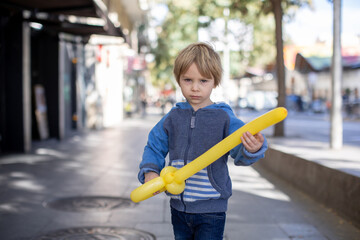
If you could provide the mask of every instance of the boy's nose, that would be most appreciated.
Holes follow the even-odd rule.
[[[192,86],[192,90],[194,91],[198,91],[199,89],[199,87],[197,83],[193,83]]]

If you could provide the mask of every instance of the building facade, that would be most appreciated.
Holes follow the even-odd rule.
[[[126,1],[115,1],[87,0],[74,1],[68,0],[38,1],[5,0],[0,3],[0,118],[0,153],[31,151],[32,141],[54,138],[60,140],[70,135],[72,131],[80,129],[89,125],[89,112],[93,103],[89,103],[94,92],[98,92],[100,97],[94,101],[98,108],[95,115],[104,116],[104,105],[99,99],[105,95],[111,97],[122,96],[123,73],[127,50],[132,49],[140,49],[139,44],[146,44],[137,40],[137,28],[144,20],[142,11],[136,1],[130,3]],[[114,82],[118,93],[110,92],[100,92],[106,80]],[[103,36],[104,42],[89,41],[95,36]],[[109,77],[102,81],[99,76],[98,71],[109,74]],[[99,46],[103,46],[104,52],[99,53]],[[112,123],[100,121],[101,126]],[[121,108],[116,119],[121,118]],[[122,105],[122,99],[117,99],[119,104]],[[99,55],[104,58],[99,61]]]

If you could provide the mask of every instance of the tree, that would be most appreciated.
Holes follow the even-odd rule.
[[[157,26],[158,37],[156,43],[152,45],[151,52],[155,56],[155,60],[153,64],[150,64],[150,68],[153,81],[153,85],[162,88],[167,84],[174,84],[172,80],[172,74],[173,64],[178,51],[190,43],[197,41],[197,27],[198,17],[197,8],[191,8],[191,5],[187,4],[190,1],[177,1],[167,0],[168,13],[164,21],[161,26]]]
[[[158,43],[154,51],[156,62],[153,69],[157,76],[156,81],[167,81],[172,78],[172,65],[177,51],[188,44],[197,40],[197,31],[200,25],[198,20],[200,16],[208,16],[210,20],[208,24],[217,18],[222,17],[224,8],[230,8],[230,13],[229,18],[236,18],[247,24],[253,25],[254,36],[263,36],[264,31],[268,37],[267,28],[261,28],[262,25],[266,25],[266,16],[273,14],[275,21],[275,33],[276,57],[276,68],[278,83],[278,106],[285,106],[286,97],[285,74],[285,70],[283,52],[283,38],[282,27],[284,12],[286,15],[289,9],[300,7],[304,5],[311,4],[311,0],[212,0],[197,0],[187,1],[167,0],[169,11],[168,17],[164,23],[158,41]],[[237,58],[243,60],[242,64],[254,64],[262,62],[265,65],[272,54],[272,47],[267,47],[269,43],[261,37],[259,37],[253,41],[253,51],[248,52],[249,56],[240,52],[241,57]],[[274,136],[284,136],[284,121],[275,126]],[[265,58],[267,61],[260,61]]]
[[[160,87],[169,82],[172,77],[172,65],[178,51],[187,45],[198,40],[197,32],[199,28],[208,26],[218,18],[223,18],[223,12],[224,8],[229,8],[230,12],[229,19],[238,19],[246,25],[252,26],[254,38],[253,43],[252,50],[246,52],[240,51],[236,54],[230,54],[231,58],[237,60],[236,63],[232,63],[230,71],[233,75],[241,75],[247,66],[259,65],[264,66],[273,61],[273,58],[275,50],[273,42],[273,24],[268,22],[268,17],[263,15],[259,15],[260,10],[260,6],[257,1],[251,0],[224,0],[185,0],[181,1],[173,0],[167,0],[168,12],[167,16],[162,25],[158,27],[158,36],[157,43],[152,46],[152,52],[155,57],[155,62],[150,66],[153,80],[155,85]],[[209,21],[200,22],[198,18],[205,15]],[[243,36],[238,36],[239,42]],[[216,34],[221,36],[221,33]]]
[[[277,51],[276,58],[276,67],[278,83],[278,106],[285,106],[286,100],[285,74],[285,69],[283,53],[282,23],[283,11],[281,4],[282,0],[271,0],[273,11],[275,19],[275,27],[276,47]],[[275,126],[274,136],[284,136],[284,122],[281,122]]]
[[[276,69],[278,85],[278,106],[283,108],[286,104],[286,96],[285,75],[285,71],[283,47],[283,33],[282,33],[284,9],[286,10],[294,6],[299,7],[311,3],[311,0],[271,0],[267,1],[263,1],[263,10],[265,14],[272,12],[274,16],[275,22],[275,27],[276,49],[277,53],[276,54]],[[275,125],[274,132],[274,136],[284,136],[284,121],[283,121]]]

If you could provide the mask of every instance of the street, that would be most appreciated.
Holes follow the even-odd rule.
[[[330,142],[330,118],[329,114],[318,114],[306,112],[298,113],[300,112],[289,112],[287,117],[285,121],[285,133],[286,137],[306,139],[309,140],[323,142]],[[344,145],[349,145],[353,146],[360,147],[360,119],[354,120],[348,120],[344,119],[343,122],[343,141]],[[255,111],[243,110],[238,113],[239,118],[246,122],[266,112],[264,111],[257,112]],[[271,127],[262,132],[271,137],[273,133],[273,127]]]

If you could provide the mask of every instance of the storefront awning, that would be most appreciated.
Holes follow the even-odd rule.
[[[105,4],[100,0],[24,0],[2,0],[0,3],[0,8],[5,9],[11,12],[18,12],[26,10],[30,12],[29,20],[39,22],[47,27],[60,32],[64,32],[79,35],[83,35],[99,34],[123,37],[125,40],[125,37],[120,27],[116,27],[109,18]],[[103,24],[98,25],[96,24],[90,24],[83,20],[87,18],[95,18],[102,19]],[[69,21],[69,16],[73,17],[73,21]],[[76,19],[80,19],[83,21],[76,21]]]
[[[296,70],[302,73],[319,72],[330,71],[332,63],[332,61],[331,57],[321,57],[315,56],[305,57],[301,54],[299,52],[296,56],[295,65],[295,70]],[[344,70],[349,70],[356,69],[360,68],[360,56],[356,55],[352,55],[354,56],[342,56],[342,65]]]

